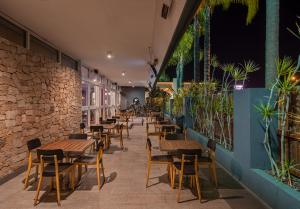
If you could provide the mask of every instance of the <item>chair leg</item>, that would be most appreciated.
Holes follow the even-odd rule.
[[[147,171],[146,184],[146,189],[148,186],[149,179],[151,168],[151,163],[152,162],[148,161],[148,167]]]
[[[25,176],[24,189],[26,189],[28,185],[29,179],[30,174],[32,166],[32,162],[30,158],[29,159],[28,166]]]
[[[50,191],[54,190],[53,189],[53,186],[54,178],[52,177],[50,177]]]
[[[103,184],[105,183],[105,177],[106,179],[104,171],[103,160],[101,162],[101,166],[103,178],[104,179]]]
[[[98,188],[99,192],[101,188],[100,176],[100,172],[99,163],[96,163],[96,168],[97,176]]]
[[[201,197],[200,186],[199,177],[197,173],[196,172],[195,178],[196,182],[196,186],[198,195],[198,197],[201,203]]]
[[[71,181],[71,187],[74,192],[75,188],[75,166],[74,166],[71,171],[71,179],[70,177]]]
[[[60,201],[60,185],[59,176],[57,173],[55,177],[56,178],[55,181],[56,179],[56,184],[57,198],[57,202],[58,206],[61,206]]]
[[[212,165],[212,171],[214,179],[215,186],[218,187],[217,176],[216,171],[216,167],[214,162]]]
[[[180,202],[180,194],[182,186],[183,177],[183,173],[184,172],[180,171],[179,186],[177,196],[177,202]]]
[[[39,180],[38,179],[39,167],[39,165],[36,165],[36,166],[35,170],[36,168],[35,174],[35,181]]]
[[[78,177],[77,181],[80,182],[82,174],[82,165],[80,164],[76,165],[78,166]]]
[[[171,184],[172,189],[174,189],[176,176],[176,170],[177,169],[173,168],[173,172],[172,177],[173,175],[172,180],[172,186]]]
[[[37,189],[36,194],[34,201],[34,206],[36,206],[38,201],[39,195],[41,189],[43,178],[43,177],[40,173],[40,176]]]

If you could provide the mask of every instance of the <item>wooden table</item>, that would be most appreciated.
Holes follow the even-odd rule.
[[[192,140],[161,140],[160,143],[160,150],[163,151],[175,151],[179,149],[203,149],[202,145],[196,141]]]
[[[42,145],[39,149],[51,150],[54,149],[60,149],[67,154],[70,153],[76,153],[80,154],[82,153],[93,144],[94,141],[92,140],[60,140],[44,145]]]
[[[163,126],[164,127],[174,127],[176,129],[180,129],[180,127],[178,125],[174,124],[154,124],[155,129],[157,129],[161,130]]]

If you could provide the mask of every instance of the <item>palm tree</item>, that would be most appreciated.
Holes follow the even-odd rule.
[[[272,86],[275,81],[277,77],[276,70],[276,60],[278,59],[279,49],[279,1],[281,0],[266,0],[266,31],[265,52],[265,86],[268,88],[272,87]]]
[[[211,49],[210,34],[211,14],[215,6],[223,6],[225,10],[226,9],[229,8],[230,4],[233,3],[239,4],[247,6],[248,9],[246,23],[247,24],[251,23],[258,10],[259,0],[204,0],[200,7],[204,7],[204,10],[200,9],[204,14],[205,18],[204,23],[204,80],[206,81],[210,80],[210,76],[211,56]]]
[[[195,15],[194,20],[194,25],[193,32],[194,38],[193,36],[194,42],[194,55],[193,53],[194,61],[194,80],[195,82],[199,82],[200,80],[200,70],[199,59],[198,59],[200,55],[200,45],[199,40],[200,36],[199,31],[200,31],[199,26],[199,19],[198,15]]]
[[[184,65],[185,65],[191,61],[191,55],[190,51],[192,46],[193,40],[193,30],[191,26],[190,26],[184,34],[178,44],[168,64],[170,66],[175,66],[176,64],[177,85],[177,89],[182,87],[183,85],[183,71]]]

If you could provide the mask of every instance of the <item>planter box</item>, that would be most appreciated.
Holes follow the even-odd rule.
[[[219,145],[217,145],[216,152],[216,156],[218,163],[224,167],[229,173],[240,181],[244,185],[249,189],[258,197],[271,207],[274,209],[300,209],[300,193],[287,185],[280,182],[270,175],[263,170],[259,169],[254,169],[250,168],[239,161],[240,159],[236,157],[234,152],[235,151],[231,152]],[[208,140],[205,136],[191,129],[188,129],[188,136],[189,138],[197,141],[205,146]]]

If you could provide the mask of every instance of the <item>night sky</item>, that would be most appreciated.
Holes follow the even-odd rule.
[[[264,87],[264,77],[265,47],[265,0],[260,0],[260,9],[250,25],[246,25],[247,8],[233,3],[228,10],[225,10],[221,7],[217,7],[213,12],[211,22],[211,34],[212,54],[217,55],[218,59],[221,64],[230,63],[243,63],[243,60],[252,60],[259,65],[260,70],[250,75],[246,85],[248,87]],[[300,17],[300,4],[298,0],[280,0],[280,7],[280,57],[291,56],[296,62],[299,53],[300,55],[300,41],[289,32],[286,28],[289,27],[295,31],[296,29],[295,23],[299,14]],[[193,79],[193,62],[192,62],[184,67],[184,80],[189,81]],[[176,77],[176,71],[174,67],[169,67],[166,72],[172,77]],[[200,65],[200,70],[203,71],[203,61]],[[215,77],[221,77],[221,73],[217,73]],[[203,40],[201,40],[201,48],[203,48]]]

